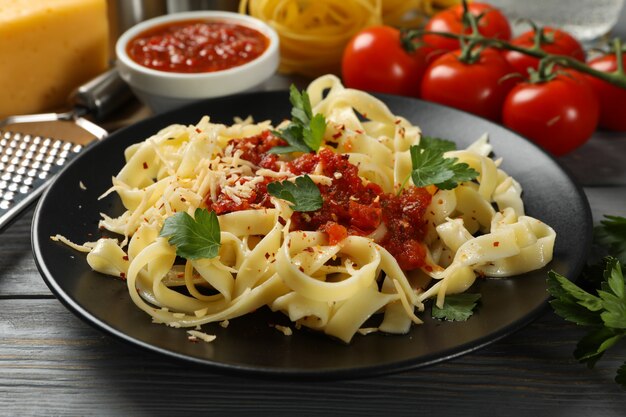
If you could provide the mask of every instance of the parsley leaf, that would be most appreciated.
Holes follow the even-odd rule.
[[[272,131],[273,134],[281,138],[287,142],[289,146],[276,146],[268,152],[277,154],[295,152],[302,152],[307,153],[313,151],[317,151],[321,145],[326,128],[326,122],[325,117],[321,114],[317,114],[313,115],[309,97],[305,89],[300,93],[294,85],[290,86],[290,101],[293,107],[291,112],[292,120],[286,127],[280,130]]]
[[[605,215],[605,220],[602,220],[600,225],[595,228],[594,233],[594,237],[597,243],[608,248],[609,252],[614,256],[619,259],[622,264],[626,265],[626,218],[618,216]]]
[[[606,350],[614,345],[624,335],[617,333],[612,329],[604,327],[592,330],[579,341],[574,352],[574,357],[581,363],[586,363],[589,368],[593,368],[598,360],[600,359]]]
[[[160,233],[161,237],[168,237],[169,242],[176,247],[177,256],[187,259],[215,258],[219,252],[221,236],[219,223],[215,212],[210,212],[205,209],[197,208],[193,218],[185,212],[179,212],[167,218]]]
[[[287,201],[293,204],[292,209],[299,212],[316,211],[322,207],[323,201],[319,188],[307,174],[296,178],[294,183],[288,180],[281,182],[272,182],[267,185],[267,189],[268,193],[276,197]]]
[[[425,136],[421,139],[419,144],[410,147],[410,153],[412,165],[411,177],[415,186],[420,187],[424,187],[430,185],[435,185],[440,189],[447,190],[455,188],[461,182],[473,180],[478,176],[478,172],[473,169],[464,163],[457,163],[458,158],[448,158],[444,157],[444,152],[454,149],[454,143],[447,140]]]
[[[626,286],[623,270],[619,259],[608,257],[603,260],[602,277],[595,295],[583,289],[556,272],[550,271],[548,275],[548,291],[554,298],[550,302],[556,314],[567,320],[589,328],[589,332],[580,340],[574,352],[574,356],[580,363],[585,363],[591,368],[601,358],[605,351],[613,346],[620,340],[626,336]],[[626,364],[619,369],[615,380],[626,389]],[[590,270],[597,271],[598,267]]]
[[[420,144],[427,148],[432,149],[443,152],[453,151],[456,150],[456,146],[455,142],[445,139],[428,136],[422,136],[420,139]]]
[[[481,297],[481,294],[465,293],[460,294],[446,295],[443,307],[439,308],[434,303],[431,314],[433,318],[451,321],[465,321],[472,316],[478,301]]]

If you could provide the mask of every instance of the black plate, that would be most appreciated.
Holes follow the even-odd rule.
[[[39,202],[33,222],[32,237],[35,260],[44,279],[53,292],[70,310],[96,327],[127,342],[173,357],[210,366],[219,371],[297,378],[341,378],[377,375],[433,364],[474,350],[503,337],[527,324],[541,313],[547,301],[546,278],[549,268],[571,277],[578,274],[587,256],[591,239],[591,217],[586,197],[554,160],[534,145],[506,129],[468,114],[430,103],[396,97],[383,97],[394,113],[405,117],[422,127],[424,134],[453,139],[461,148],[488,131],[496,157],[504,157],[503,168],[523,185],[527,214],[537,217],[555,228],[557,237],[553,261],[544,269],[513,278],[484,280],[474,288],[482,293],[482,306],[469,321],[461,323],[438,322],[423,314],[426,324],[413,327],[409,335],[395,336],[380,334],[357,336],[347,345],[307,330],[296,331],[288,338],[268,324],[287,324],[284,316],[263,310],[231,321],[227,330],[215,324],[203,326],[205,332],[217,334],[217,339],[210,344],[189,342],[185,331],[151,323],[151,319],[131,302],[124,281],[92,272],[83,255],[49,238],[59,233],[76,242],[94,240],[99,234],[97,226],[100,212],[116,215],[123,211],[116,195],[98,201],[97,197],[111,185],[111,178],[123,165],[123,150],[131,144],[142,140],[171,123],[193,124],[207,113],[216,122],[232,123],[232,117],[252,115],[257,121],[269,119],[276,123],[289,116],[290,106],[286,91],[242,95],[205,101],[145,120],[118,132],[87,149],[65,169]]]

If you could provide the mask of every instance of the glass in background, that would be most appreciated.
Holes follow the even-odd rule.
[[[617,22],[625,0],[486,0],[492,5],[499,8],[512,20],[514,36],[530,29],[527,23],[515,22],[516,19],[529,19],[541,26],[548,26],[560,28],[568,32],[584,43],[588,44],[608,34]]]
[[[239,0],[167,0],[167,9],[169,13],[174,13],[195,10],[220,10],[236,12],[238,10]]]

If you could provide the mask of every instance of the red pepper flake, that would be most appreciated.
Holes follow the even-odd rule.
[[[401,123],[401,121],[402,120],[398,119],[393,122],[397,125]]]
[[[125,280],[126,278],[126,274],[123,272],[119,272],[121,273],[119,275],[121,279]]]
[[[143,162],[143,167],[144,169],[148,169],[148,165],[147,162]]]
[[[181,197],[180,200],[182,202],[186,202],[186,199],[183,197]]]
[[[266,252],[264,256],[265,256],[266,259],[269,259],[270,255],[270,254]]]
[[[201,129],[197,128],[194,130],[198,133],[201,133],[203,131]]]
[[[493,244],[494,247],[498,247],[500,243],[499,241],[494,241]]]
[[[337,139],[341,137],[342,136],[342,132],[338,132],[334,134],[331,136],[335,139]]]
[[[354,131],[358,134],[363,134],[364,132],[362,130],[358,129]]]
[[[299,266],[298,269],[302,272],[304,273],[304,268],[301,266]]]
[[[439,205],[442,205],[444,203],[443,199],[439,199],[438,202]]]
[[[122,258],[123,260],[128,261],[129,259],[128,255],[124,255]]]

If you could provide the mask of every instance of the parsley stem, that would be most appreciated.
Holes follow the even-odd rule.
[[[405,178],[401,184],[399,190],[398,190],[396,195],[398,196],[401,195],[402,192],[407,183],[411,176],[411,173],[409,173]]]

